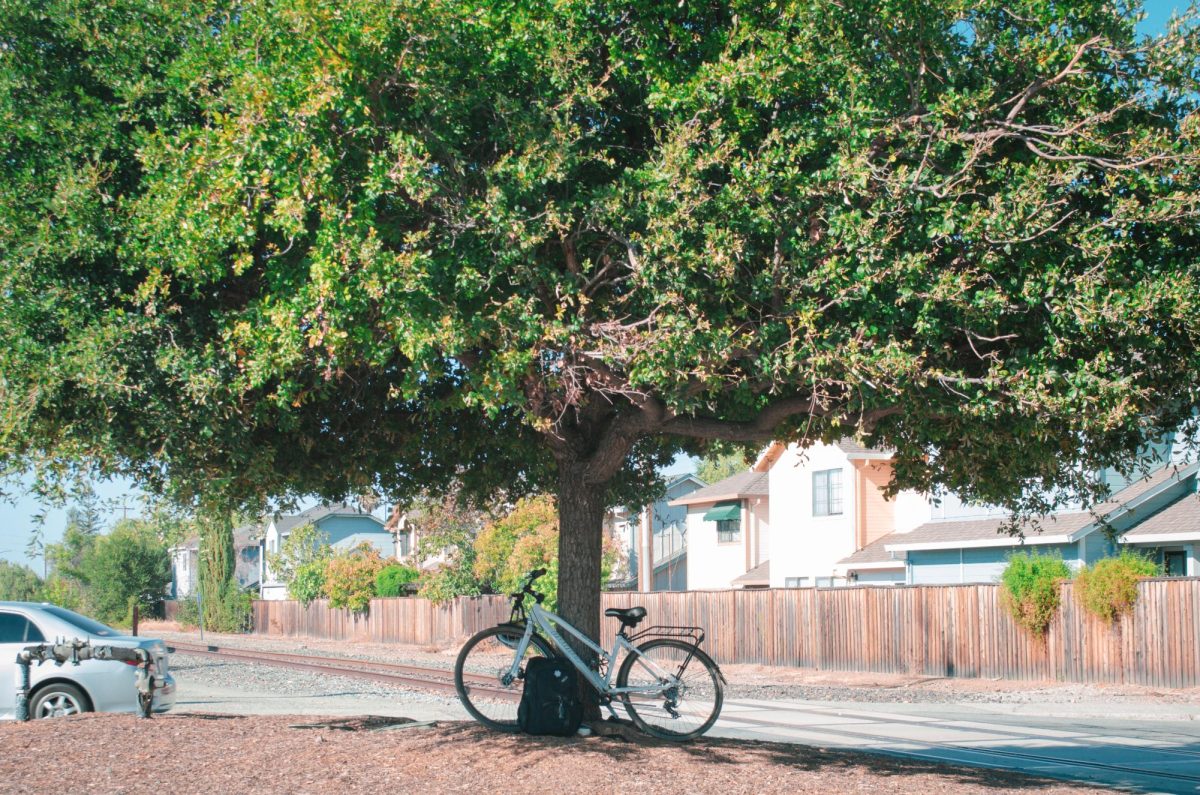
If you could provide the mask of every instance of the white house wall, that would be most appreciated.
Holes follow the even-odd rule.
[[[931,506],[927,497],[915,491],[907,490],[898,493],[894,499],[894,531],[900,533],[906,533],[931,520]]]
[[[836,562],[855,552],[855,470],[843,452],[835,446],[819,444],[802,451],[794,445],[788,446],[769,470],[770,570],[770,586],[783,588],[788,578],[807,577],[810,585],[816,577],[831,577]],[[840,469],[842,473],[842,513],[834,516],[813,517],[812,474],[827,469]]]
[[[185,598],[193,594],[195,583],[197,556],[194,551],[183,548],[172,549],[172,564],[174,583],[174,598]]]
[[[746,525],[747,512],[743,506],[741,532],[739,541],[718,543],[716,522],[705,522],[702,517],[713,505],[689,506],[687,517],[687,589],[692,590],[727,589],[731,587],[732,580],[747,572],[745,542],[748,533]]]
[[[905,573],[903,569],[865,569],[857,571],[857,578],[855,583],[861,585],[877,585],[904,584],[905,580]]]
[[[762,497],[754,497],[747,500],[750,526],[753,532],[751,539],[751,568],[769,560],[770,521],[769,499]]]

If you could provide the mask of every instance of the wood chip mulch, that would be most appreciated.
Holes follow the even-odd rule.
[[[1017,789],[1041,793],[1093,793],[1107,790],[989,770],[948,767],[917,761],[791,745],[709,738],[685,744],[594,737],[540,738],[495,733],[473,723],[403,724],[403,720],[366,717],[359,719],[274,716],[232,716],[180,713],[143,720],[132,716],[91,714],[26,723],[0,722],[0,792],[33,792],[78,782],[89,792],[254,793],[464,792],[545,793],[843,793],[998,793]]]

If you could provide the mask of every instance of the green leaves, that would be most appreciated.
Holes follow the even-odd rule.
[[[312,491],[335,497],[373,485],[398,495],[454,481],[514,498],[552,483],[553,460],[584,459],[596,484],[652,481],[652,463],[713,438],[756,444],[772,436],[830,437],[854,430],[898,450],[901,481],[996,502],[1016,499],[1030,483],[1078,488],[1063,450],[1103,466],[1129,459],[1131,440],[1190,420],[1197,366],[1197,51],[1194,24],[1143,47],[1122,4],[973,3],[591,4],[341,3],[335,10],[300,0],[162,8],[112,0],[83,9],[11,2],[11,47],[0,51],[0,273],[3,456],[25,463],[86,456],[192,499],[215,488],[236,502]]]

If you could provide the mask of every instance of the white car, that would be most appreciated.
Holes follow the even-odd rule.
[[[154,712],[167,712],[175,703],[175,683],[168,670],[167,647],[162,641],[125,635],[114,629],[72,611],[46,603],[0,602],[0,719],[14,719],[19,669],[16,656],[25,647],[45,642],[88,640],[95,646],[106,645],[147,649],[154,661],[154,672],[165,680],[163,687],[156,689],[152,706]],[[77,664],[32,663],[30,670],[29,714],[31,718],[44,718],[90,711],[136,713],[138,708],[135,664],[109,660],[86,660]]]

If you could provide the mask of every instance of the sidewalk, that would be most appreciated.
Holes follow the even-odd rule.
[[[1115,717],[1089,705],[1057,704],[1052,711],[1029,704],[888,704],[870,705],[748,699],[727,699],[713,736],[801,743],[823,747],[875,752],[960,765],[984,766],[1149,792],[1200,793],[1200,709],[1180,704],[1165,721],[1145,710],[1134,717]]]

